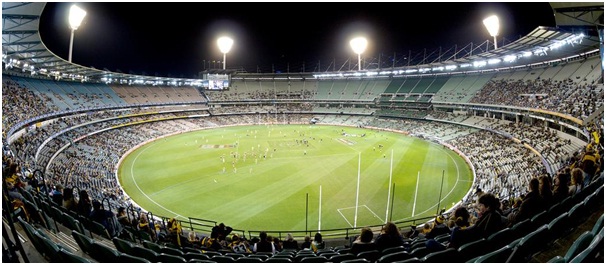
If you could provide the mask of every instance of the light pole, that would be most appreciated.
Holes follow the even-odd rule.
[[[233,44],[233,39],[232,39],[228,37],[220,37],[217,41],[217,43],[221,52],[223,53],[223,68],[225,71],[226,67],[226,55],[230,50]]]
[[[73,44],[74,34],[75,30],[77,30],[85,16],[86,16],[87,12],[84,10],[75,5],[72,5],[70,9],[69,18],[69,22],[71,30],[70,44],[69,48],[69,52],[68,61],[72,63],[72,56]]]
[[[367,42],[366,38],[362,37],[356,37],[350,41],[350,45],[355,53],[358,54],[358,68],[360,72],[362,70],[361,63],[361,55],[365,50],[367,46]]]
[[[497,37],[499,29],[499,20],[497,16],[493,15],[483,20],[483,22],[489,33],[494,39],[494,45],[495,51],[497,48]]]

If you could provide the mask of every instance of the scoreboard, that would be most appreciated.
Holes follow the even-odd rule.
[[[229,88],[230,84],[230,76],[226,74],[207,74],[203,80],[202,81],[202,87],[207,90],[225,90]]]

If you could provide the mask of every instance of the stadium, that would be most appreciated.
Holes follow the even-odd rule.
[[[75,64],[51,52],[41,40],[37,27],[46,3],[3,3],[2,139],[3,143],[3,262],[433,262],[603,262],[603,126],[604,114],[603,3],[552,3],[558,28],[540,27],[503,46],[477,45],[431,55],[405,65],[363,67],[360,60],[348,69],[287,73],[250,73],[235,69],[205,69],[198,79],[159,77],[106,71]],[[489,205],[501,224],[492,234],[482,233],[454,247],[454,230],[479,227],[488,214],[478,208],[489,204],[485,199],[494,199],[499,205]],[[399,244],[381,248],[378,243],[392,225],[398,230]],[[366,229],[373,233],[372,249],[356,252],[353,247]],[[286,249],[286,242],[292,235],[300,244],[307,238],[323,247]],[[264,235],[271,236],[273,252],[255,252]],[[555,185],[566,189],[563,199],[545,198],[537,183],[555,198]],[[455,215],[465,211],[470,220],[461,228]],[[241,252],[230,246],[239,240],[251,247]],[[449,231],[438,236],[430,231],[446,225]],[[96,212],[109,213],[98,221]],[[80,213],[81,200],[87,211]],[[435,249],[435,241],[446,248]]]

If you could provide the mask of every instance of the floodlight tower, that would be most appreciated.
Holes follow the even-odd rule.
[[[497,37],[499,29],[499,20],[497,16],[493,15],[483,20],[483,22],[489,33],[494,39],[494,45],[495,51],[497,48]]]
[[[366,49],[368,43],[366,38],[362,37],[356,37],[350,41],[350,45],[355,53],[358,54],[358,68],[360,72],[362,70],[361,65],[361,55]]]
[[[223,53],[223,68],[225,71],[226,67],[226,55],[230,50],[233,44],[233,39],[232,39],[228,37],[220,37],[217,41],[217,43],[221,52]]]
[[[69,18],[69,22],[71,30],[70,44],[69,49],[68,61],[72,63],[72,54],[73,46],[74,34],[75,30],[77,30],[87,13],[86,11],[75,5],[72,5],[70,9]]]

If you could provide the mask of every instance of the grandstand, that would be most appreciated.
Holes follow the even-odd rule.
[[[2,102],[4,205],[10,205],[9,197],[21,200],[20,206],[3,206],[3,257],[14,256],[22,262],[124,262],[138,261],[159,262],[391,262],[407,260],[421,262],[512,262],[581,261],[603,261],[603,167],[589,180],[582,191],[544,211],[526,222],[533,228],[505,228],[510,234],[499,239],[493,237],[481,238],[491,246],[471,248],[472,244],[453,250],[429,252],[423,238],[409,238],[398,248],[359,255],[349,253],[351,239],[358,234],[359,228],[340,228],[336,230],[265,230],[282,241],[291,232],[300,241],[318,231],[322,232],[330,246],[313,253],[285,250],[276,254],[236,253],[227,249],[215,250],[199,243],[186,246],[161,238],[160,234],[168,235],[170,215],[158,215],[135,204],[121,185],[117,173],[121,160],[137,147],[160,138],[185,132],[238,125],[283,124],[308,124],[312,118],[317,118],[317,124],[364,128],[374,131],[395,131],[440,144],[459,153],[473,170],[473,182],[457,206],[467,207],[473,213],[477,189],[494,194],[501,200],[514,201],[525,195],[531,178],[542,176],[554,177],[563,170],[577,166],[589,148],[603,156],[603,122],[604,118],[603,57],[592,35],[581,36],[564,30],[539,28],[527,36],[497,50],[453,61],[439,62],[445,65],[520,53],[530,47],[547,47],[563,39],[574,38],[575,43],[529,62],[521,62],[507,67],[478,70],[458,70],[447,74],[434,72],[407,74],[394,74],[438,65],[416,65],[411,68],[391,69],[388,76],[345,76],[341,73],[299,73],[286,77],[282,74],[233,73],[229,90],[205,90],[186,85],[174,86],[168,77],[163,85],[100,82],[104,72],[63,61],[35,64],[61,71],[82,73],[79,80],[58,75],[27,72],[10,58],[3,57]],[[125,207],[127,222],[137,222],[141,214],[158,223],[158,233],[143,231],[138,225],[125,225],[122,237],[91,219],[53,203],[48,194],[57,185],[83,190],[113,213]],[[201,237],[207,237],[222,219],[193,219],[185,216],[178,219],[183,237],[193,230]],[[3,8],[3,16],[24,18],[39,16],[45,3],[28,3]],[[3,52],[27,61],[31,52],[3,39]],[[437,215],[395,222],[404,233],[412,224],[419,231]],[[15,168],[15,177],[30,184],[28,188],[8,187],[9,168]],[[18,34],[30,24],[4,25],[3,34]],[[245,230],[233,225],[234,233],[249,239],[259,236],[259,231]],[[149,80],[154,78],[114,73],[115,78]],[[446,206],[441,214],[448,216],[456,207]],[[381,230],[380,225],[371,227],[376,236]],[[75,191],[76,201],[82,198]]]

